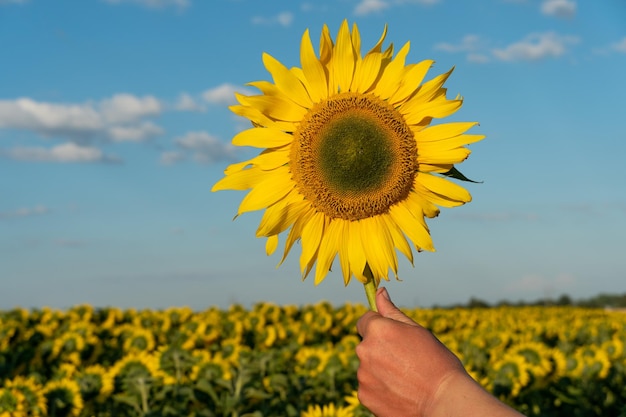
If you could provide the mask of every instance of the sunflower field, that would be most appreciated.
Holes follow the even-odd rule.
[[[360,342],[354,326],[367,307],[351,304],[335,307],[327,303],[303,306],[281,306],[262,302],[249,309],[233,304],[228,310],[212,308],[197,313],[186,307],[163,310],[126,310],[80,305],[64,311],[47,309],[0,311],[0,417],[39,416],[230,416],[282,416],[319,417],[371,415],[358,403],[356,373],[358,365],[354,347]],[[528,416],[626,416],[626,313],[573,307],[500,307],[480,309],[411,309],[404,312],[428,328],[460,357],[471,375],[487,389]]]

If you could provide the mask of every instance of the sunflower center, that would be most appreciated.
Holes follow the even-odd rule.
[[[333,218],[356,220],[384,213],[392,205],[406,197],[412,185],[417,166],[416,157],[416,145],[412,132],[400,114],[386,102],[374,96],[352,93],[343,93],[319,103],[310,110],[296,130],[291,152],[291,167],[293,178],[302,194],[319,210]]]

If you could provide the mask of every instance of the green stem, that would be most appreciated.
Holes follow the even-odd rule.
[[[376,297],[377,285],[374,279],[371,269],[367,263],[365,264],[364,274],[367,280],[364,284],[364,286],[369,305],[370,309],[373,311],[378,312],[376,304]]]

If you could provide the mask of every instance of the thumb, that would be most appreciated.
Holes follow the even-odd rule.
[[[390,319],[414,326],[417,324],[408,317],[396,307],[390,299],[389,295],[385,287],[378,289],[376,296],[376,302],[379,314],[384,317]]]

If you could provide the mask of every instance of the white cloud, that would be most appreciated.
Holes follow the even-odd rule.
[[[357,5],[354,10],[354,14],[361,16],[382,11],[382,10],[386,9],[390,6],[388,2],[384,0],[361,0]]]
[[[455,43],[441,42],[434,45],[434,49],[452,53],[465,53],[466,57],[469,62],[480,63],[490,62],[490,59],[486,52],[486,43],[479,35],[469,34],[463,37],[459,43]]]
[[[102,0],[106,3],[112,4],[133,3],[143,6],[151,8],[163,8],[169,6],[175,6],[181,8],[187,8],[190,4],[190,0]]]
[[[0,100],[0,128],[8,128],[32,130],[50,134],[65,131],[88,132],[101,129],[104,123],[101,116],[91,104],[72,105],[38,102],[27,97],[14,100]]]
[[[480,64],[489,62],[491,59],[486,55],[478,53],[471,53],[467,54],[467,59],[469,62],[478,63]]]
[[[166,151],[161,154],[160,164],[169,166],[173,165],[186,159],[186,156],[184,152],[178,151]]]
[[[479,48],[481,41],[480,36],[472,34],[468,34],[463,37],[460,43],[456,44],[444,42],[439,43],[434,46],[434,50],[441,50],[447,52],[469,52],[477,50]]]
[[[388,8],[396,5],[411,4],[428,5],[432,5],[437,3],[441,0],[360,0],[358,4],[354,7],[353,14],[361,16],[380,12]]]
[[[25,217],[35,216],[49,213],[51,210],[47,207],[42,205],[38,205],[34,207],[24,207],[11,211],[4,211],[0,212],[0,219],[18,218]]]
[[[108,135],[113,142],[140,142],[152,137],[160,135],[164,133],[164,130],[151,122],[145,122],[138,125],[124,126],[114,126],[108,129]]]
[[[0,129],[16,129],[32,131],[44,136],[60,136],[69,138],[74,141],[79,139],[83,140],[97,137],[117,141],[125,135],[130,136],[129,132],[134,131],[135,140],[140,137],[136,132],[142,130],[147,134],[143,138],[156,134],[159,129],[156,125],[142,122],[142,118],[159,115],[163,111],[163,107],[159,100],[151,96],[139,97],[124,93],[112,96],[97,103],[89,102],[78,104],[74,104],[39,102],[29,98],[21,98],[13,100],[0,100]]]
[[[178,98],[174,106],[175,109],[181,111],[204,111],[205,107],[200,104],[194,97],[187,93],[181,93]]]
[[[572,36],[563,36],[550,31],[546,33],[534,33],[529,35],[523,40],[509,45],[503,49],[494,49],[492,52],[497,59],[504,61],[535,61],[550,57],[554,58],[559,57],[566,53],[568,46],[578,43],[579,38]]]
[[[569,18],[573,17],[576,13],[577,7],[576,1],[572,0],[544,0],[541,6],[541,12],[545,15],[553,16],[563,18]]]
[[[202,97],[209,103],[223,105],[232,105],[237,103],[235,96],[235,91],[244,94],[248,94],[248,92],[243,89],[236,86],[228,83],[224,83],[214,88],[209,89],[202,93]]]
[[[236,147],[229,143],[225,143],[221,141],[216,137],[204,131],[197,131],[195,132],[189,132],[183,136],[177,138],[173,141],[179,150],[163,152],[161,156],[161,164],[166,165],[171,165],[186,159],[188,154],[198,163],[208,164],[224,160],[233,160],[237,151]]]
[[[252,18],[252,23],[259,25],[275,25],[277,24],[281,26],[286,27],[290,26],[293,21],[294,17],[291,12],[283,12],[271,17],[256,16]]]
[[[40,147],[15,147],[4,151],[3,154],[8,157],[15,160],[29,162],[50,162],[69,163],[92,162],[117,162],[118,158],[105,155],[102,150],[89,146],[82,146],[71,142],[67,142],[50,148]]]
[[[162,105],[159,100],[152,96],[139,97],[129,94],[124,93],[122,94],[117,94],[108,99],[102,100],[99,104],[100,112],[105,121],[109,123],[126,123],[133,122],[141,118],[148,116],[152,116],[160,114],[163,110]]]
[[[611,47],[612,50],[623,53],[626,53],[626,37],[623,38],[623,39],[617,42],[612,44]]]

